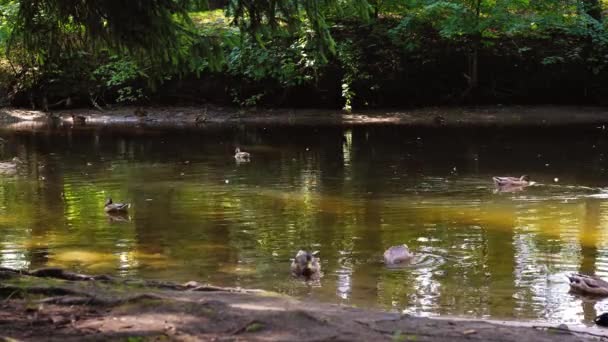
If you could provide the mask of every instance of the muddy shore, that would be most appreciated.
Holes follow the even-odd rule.
[[[9,127],[38,126],[51,124],[105,126],[118,125],[184,127],[201,127],[222,124],[248,124],[331,125],[386,124],[441,126],[478,125],[555,125],[596,124],[608,128],[608,108],[599,107],[549,106],[498,106],[445,108],[435,107],[407,110],[385,110],[355,111],[350,113],[334,110],[288,109],[244,109],[207,106],[199,107],[124,107],[103,111],[88,109],[59,110],[47,113],[41,111],[12,108],[0,109],[0,122]]]
[[[33,341],[43,340],[82,341],[164,341],[168,340],[187,341],[209,340],[226,341],[491,341],[594,341],[607,339],[608,334],[598,328],[555,326],[506,322],[488,322],[446,318],[432,319],[342,306],[298,301],[292,298],[266,291],[219,287],[191,282],[183,284],[76,274],[53,268],[27,272],[0,267],[0,340],[11,341],[11,339]]]

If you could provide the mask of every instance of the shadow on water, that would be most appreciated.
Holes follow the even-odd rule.
[[[590,322],[597,312],[608,310],[608,302],[584,300],[569,294],[565,274],[572,272],[594,273],[608,278],[608,198],[606,194],[608,135],[595,127],[439,128],[376,125],[351,127],[243,126],[189,130],[164,130],[149,128],[62,128],[2,133],[5,143],[0,146],[0,159],[21,158],[16,175],[0,178],[0,266],[33,268],[56,265],[81,271],[153,278],[208,281],[220,285],[255,287],[323,301],[384,308],[423,315],[459,315],[479,317],[530,319],[569,323]],[[314,286],[290,277],[289,260],[300,248],[321,250],[324,277]],[[383,249],[404,242],[420,256],[412,267],[390,269],[381,264]],[[517,176],[526,173],[539,184],[519,192],[494,194],[491,176]],[[103,201],[108,197],[133,204],[128,216],[110,217],[103,212]],[[237,164],[233,157],[236,145],[253,155],[250,163]]]

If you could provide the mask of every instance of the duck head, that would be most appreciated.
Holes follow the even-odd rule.
[[[236,155],[237,154],[241,152],[239,147],[236,147],[235,150]]]
[[[393,265],[401,263],[410,261],[413,257],[413,253],[409,250],[408,246],[404,244],[400,245],[394,246],[388,248],[384,253],[384,260],[387,265]]]
[[[520,178],[521,181],[530,182],[530,177],[527,175],[522,175]]]
[[[107,198],[106,203],[105,201],[105,206],[107,206],[113,204],[113,202],[111,198]]]
[[[296,255],[293,262],[292,266],[295,272],[305,276],[310,276],[316,272],[318,272],[319,267],[318,262],[318,257],[321,253],[318,251],[311,252],[300,250]]]

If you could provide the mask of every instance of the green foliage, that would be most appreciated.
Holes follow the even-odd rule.
[[[265,325],[261,323],[257,322],[252,322],[254,323],[249,324],[245,329],[246,332],[251,333],[259,332],[265,328]]]
[[[270,42],[267,47],[263,47],[248,39],[246,39],[240,46],[236,46],[229,52],[227,69],[230,73],[236,76],[243,76],[256,81],[267,79],[272,79],[278,81],[280,85],[287,87],[297,85],[312,79],[315,69],[316,60],[310,58],[310,53],[305,38],[292,42],[278,40]]]
[[[55,85],[69,85],[59,97],[80,92],[111,102],[139,102],[153,97],[160,83],[181,78],[203,78],[218,74],[227,80],[226,92],[236,104],[247,106],[265,103],[279,92],[306,86],[315,87],[326,77],[337,74],[335,89],[342,97],[346,111],[373,102],[370,98],[381,92],[383,83],[409,71],[414,65],[423,66],[438,61],[438,54],[461,54],[469,61],[452,67],[459,69],[453,74],[473,77],[471,59],[486,55],[527,58],[543,68],[581,64],[593,75],[602,75],[608,60],[608,35],[604,22],[598,14],[599,2],[574,0],[553,1],[503,0],[230,0],[225,10],[207,10],[206,1],[182,0],[163,0],[116,2],[66,0],[0,0],[0,49],[5,53],[14,76],[11,93],[43,94],[56,92]]]
[[[112,56],[109,62],[100,66],[93,71],[93,77],[99,83],[98,91],[103,92],[107,90],[115,90],[118,95],[115,102],[124,103],[132,103],[140,101],[144,99],[144,88],[133,86],[133,84],[140,83],[148,77],[134,61],[126,57]]]
[[[355,93],[353,88],[353,84],[356,80],[364,78],[360,73],[360,56],[354,45],[349,42],[344,42],[339,45],[338,54],[338,58],[342,66],[344,72],[341,84],[342,96],[345,102],[343,109],[348,112],[352,111],[353,100]]]

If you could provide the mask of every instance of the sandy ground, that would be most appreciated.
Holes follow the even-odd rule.
[[[79,275],[56,269],[47,269],[31,272],[0,269],[0,340],[55,341],[197,341],[201,340],[224,341],[512,341],[594,341],[608,339],[602,329],[587,329],[528,325],[514,322],[487,322],[445,318],[441,319],[419,318],[405,315],[311,302],[303,302],[277,294],[263,291],[216,287],[192,282],[182,284]]]
[[[0,109],[0,123],[10,127],[40,126],[51,123],[57,125],[65,124],[72,125],[138,125],[185,127],[224,124],[277,124],[300,125],[343,125],[376,124],[429,125],[435,126],[480,125],[552,125],[595,124],[608,127],[608,108],[594,107],[550,106],[502,106],[446,108],[436,107],[408,110],[384,110],[344,112],[328,110],[290,109],[244,109],[209,106],[199,107],[123,107],[105,111],[86,109],[63,110],[46,113],[39,111],[11,108]]]

